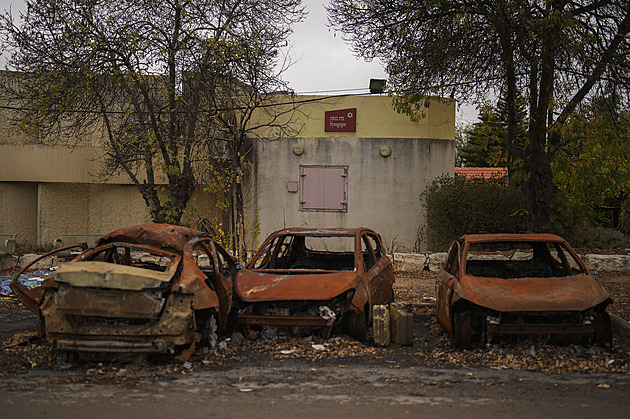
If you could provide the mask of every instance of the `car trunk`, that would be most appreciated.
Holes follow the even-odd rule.
[[[56,287],[47,287],[41,307],[47,334],[57,349],[99,352],[163,352],[174,346],[184,344],[189,340],[191,332],[192,314],[191,306],[192,294],[182,294],[170,292],[177,265],[173,264],[164,272],[103,262],[89,261],[61,265],[55,275]]]

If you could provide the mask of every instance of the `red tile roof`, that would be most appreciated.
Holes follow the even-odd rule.
[[[455,167],[455,174],[461,175],[470,178],[476,178],[480,177],[488,179],[494,177],[508,177],[508,172],[507,168],[503,167]]]

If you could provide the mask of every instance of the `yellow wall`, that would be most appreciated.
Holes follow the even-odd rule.
[[[96,147],[81,147],[69,148],[62,146],[25,145],[5,144],[0,146],[0,181],[15,182],[57,182],[80,183],[100,183],[104,182],[99,177],[100,163],[97,159],[103,155],[103,149]],[[107,183],[131,184],[130,179],[125,173],[108,179]]]
[[[300,133],[294,136],[307,138],[324,137],[334,138],[351,136],[355,138],[424,138],[453,140],[455,136],[455,101],[447,99],[436,99],[429,102],[429,106],[424,109],[425,117],[416,122],[411,121],[408,115],[396,113],[392,106],[392,98],[387,96],[356,96],[340,97],[318,96],[302,96],[296,97],[280,96],[277,102],[284,103],[287,110],[292,106],[298,106],[298,111],[285,115],[284,122],[292,115],[292,126]],[[356,132],[325,132],[325,111],[339,110],[348,108],[357,108],[357,123]],[[265,114],[261,111],[256,114],[256,119],[265,122]],[[264,138],[269,136],[264,131],[259,134]]]
[[[0,233],[17,234],[17,244],[30,248],[47,248],[63,234],[105,234],[119,228],[150,222],[150,217],[144,201],[140,193],[134,185],[71,183],[0,182]],[[215,204],[213,199],[200,188],[190,202],[182,221],[194,227],[201,217],[211,221],[221,222],[222,212]]]

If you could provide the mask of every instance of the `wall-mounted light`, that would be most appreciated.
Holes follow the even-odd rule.
[[[391,154],[391,149],[389,146],[385,145],[380,147],[379,152],[382,157],[389,157]]]
[[[382,79],[370,79],[369,87],[370,91],[370,94],[380,94],[384,93],[386,84],[386,80]]]
[[[304,149],[303,145],[299,144],[294,144],[292,148],[293,153],[298,156],[303,154],[304,153]]]

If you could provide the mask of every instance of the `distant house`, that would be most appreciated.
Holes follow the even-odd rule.
[[[508,177],[508,169],[505,167],[455,167],[455,174],[463,176],[467,178],[483,178],[487,179],[492,178],[499,178]]]

